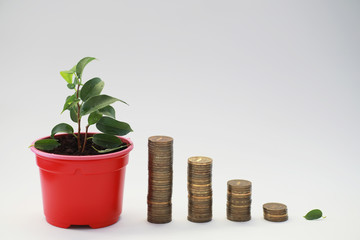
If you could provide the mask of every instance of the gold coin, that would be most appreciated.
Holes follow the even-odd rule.
[[[191,185],[193,187],[211,187],[211,183],[207,184],[189,184],[188,182],[188,186]]]
[[[200,208],[202,209],[207,208],[211,208],[213,204],[211,203],[213,202],[198,202],[190,201],[189,199],[188,203],[188,207],[190,207],[194,209]]]
[[[157,151],[152,151],[150,148],[148,156],[150,159],[153,158],[160,158],[173,157],[173,151],[169,150],[164,151],[160,151],[160,149],[155,150]]]
[[[247,180],[237,179],[232,179],[234,180],[229,180],[226,184],[232,188],[247,188],[251,187],[252,183],[251,182]]]
[[[252,201],[251,199],[244,200],[240,200],[228,199],[227,203],[233,205],[250,205]]]
[[[240,222],[244,222],[249,221],[251,220],[251,216],[236,216],[229,214],[227,214],[227,219],[231,221]]]
[[[279,215],[264,214],[264,219],[272,222],[283,222],[288,220],[288,216],[287,214]]]
[[[151,194],[149,194],[147,198],[148,201],[157,202],[164,202],[171,201],[172,196],[170,195],[165,196],[167,195]]]
[[[171,222],[172,220],[171,216],[163,218],[158,218],[154,217],[156,218],[150,216],[150,218],[148,215],[147,221],[151,223],[158,224],[163,224]]]
[[[160,145],[165,145],[172,144],[173,142],[173,138],[168,136],[164,136],[159,135],[155,136],[152,136],[148,138],[148,140],[149,144]]]
[[[211,205],[213,201],[212,202],[212,197],[204,197],[192,196],[188,198],[188,202],[193,204],[200,205]]]
[[[251,192],[249,193],[233,194],[228,193],[227,196],[228,199],[242,200],[243,199],[251,199],[252,195]]]
[[[152,212],[153,213],[159,214],[171,212],[171,207],[172,207],[171,203],[167,205],[155,204],[148,204],[148,210]]]
[[[212,160],[213,161],[211,158],[202,156],[194,156],[196,157],[192,157],[188,158],[188,163],[194,165],[207,165],[212,164]]]
[[[192,193],[190,194],[192,198],[195,197],[205,197],[212,196],[212,195],[211,191],[210,193]]]
[[[189,198],[192,197],[192,199],[201,201],[202,200],[207,200],[212,199],[212,196],[200,197],[191,196],[190,193],[188,196]]]
[[[271,214],[278,215],[282,215],[287,213],[287,207],[286,205],[281,203],[277,203],[271,202],[272,203],[267,203],[263,205],[263,208],[264,212]]]
[[[212,215],[208,215],[210,216],[205,216],[201,217],[200,215],[200,217],[196,216],[189,216],[187,217],[189,221],[196,223],[203,223],[208,222],[212,220]]]
[[[148,204],[155,204],[164,205],[171,204],[171,201],[163,202],[159,202],[147,201]]]
[[[188,161],[188,168],[189,170],[198,171],[211,171],[212,169],[212,164],[205,164],[193,163],[189,163]]]

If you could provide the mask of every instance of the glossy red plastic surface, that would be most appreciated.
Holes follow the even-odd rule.
[[[84,156],[74,156],[51,154],[38,150],[33,147],[30,148],[36,155],[36,160],[40,170],[40,175],[42,190],[44,211],[46,219],[49,223],[58,227],[67,228],[73,225],[88,225],[92,228],[98,228],[108,226],[117,222],[122,211],[122,203],[124,187],[125,171],[129,157],[129,153],[133,148],[133,143],[128,139],[121,137],[122,141],[126,142],[131,145],[127,149],[118,152],[100,155]]]

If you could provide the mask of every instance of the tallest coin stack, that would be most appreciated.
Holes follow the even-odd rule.
[[[172,221],[172,206],[171,199],[172,195],[173,161],[173,140],[171,137],[163,136],[153,136],[148,139],[149,162],[148,163],[149,178],[148,181],[148,197],[147,201],[148,205],[148,213],[147,220],[152,223],[167,223]]]

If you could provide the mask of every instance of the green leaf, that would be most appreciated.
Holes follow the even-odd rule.
[[[53,139],[42,139],[37,141],[36,141],[34,145],[35,148],[41,150],[52,150],[59,146],[60,146],[60,144],[57,140]]]
[[[82,106],[80,111],[80,115],[83,116],[89,114],[105,107],[117,101],[122,101],[118,99],[111,97],[107,95],[97,95],[99,96],[94,96],[88,99]]]
[[[79,84],[78,78],[75,76],[74,75],[74,79],[73,83],[75,86]]]
[[[80,92],[80,97],[84,102],[91,98],[91,97],[99,95],[103,89],[104,85],[104,82],[99,78],[94,78],[89,80],[83,85],[83,86]]]
[[[75,89],[75,84],[70,83],[72,84],[67,84],[67,87],[70,89]]]
[[[86,57],[82,59],[77,63],[76,68],[76,73],[79,79],[81,79],[83,71],[86,65],[90,62],[96,59],[92,57]]]
[[[52,129],[51,133],[51,137],[54,138],[54,135],[61,132],[63,133],[67,133],[72,134],[74,133],[74,129],[69,124],[63,123],[61,123],[57,125]]]
[[[120,146],[115,148],[110,148],[102,150],[100,150],[96,148],[93,146],[92,145],[93,149],[94,149],[99,153],[107,153],[112,152],[116,150],[122,149],[127,147],[127,144],[124,144]]]
[[[70,111],[70,117],[73,122],[77,123],[78,121],[77,108],[74,106],[69,109]]]
[[[93,143],[94,143],[99,146],[106,148],[116,148],[120,146],[123,142],[117,137],[113,135],[107,134],[95,134],[92,139]]]
[[[72,80],[73,72],[69,71],[61,71],[60,73],[63,78],[65,79],[68,84],[72,84]]]
[[[96,112],[91,113],[88,118],[88,125],[92,125],[96,123],[102,118],[102,114],[97,111],[94,111]]]
[[[102,117],[96,125],[97,129],[104,133],[109,134],[122,136],[128,134],[128,133],[133,131],[128,123],[118,121],[112,118],[108,117]]]
[[[76,66],[78,65],[75,65],[68,71],[74,73],[76,72]]]
[[[112,106],[108,105],[110,106],[107,106],[103,108],[98,110],[100,113],[106,116],[108,116],[114,118],[115,118],[115,110]]]
[[[315,209],[310,211],[303,217],[308,220],[313,220],[321,218],[323,214],[322,215],[322,211],[318,209]]]
[[[78,99],[77,98],[75,93],[74,95],[68,96],[65,103],[63,108],[62,113],[66,110],[71,108],[77,104],[80,100]]]

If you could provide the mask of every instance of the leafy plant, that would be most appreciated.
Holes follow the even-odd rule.
[[[133,130],[128,123],[122,122],[115,119],[115,109],[110,105],[116,102],[128,103],[121,100],[101,93],[104,87],[104,82],[98,77],[93,78],[83,83],[83,71],[86,65],[96,59],[92,57],[85,57],[78,62],[74,67],[69,70],[60,72],[60,74],[65,80],[69,89],[75,92],[67,97],[61,113],[69,110],[71,120],[77,124],[77,134],[75,134],[72,126],[66,123],[61,123],[52,128],[50,139],[44,139],[36,141],[34,147],[40,150],[53,150],[61,144],[55,138],[55,134],[60,133],[66,133],[74,135],[77,141],[78,152],[84,152],[86,144],[88,140],[88,130],[90,126],[94,125],[103,133],[96,134],[91,137],[93,143],[105,149],[100,150],[93,146],[95,150],[101,153],[104,153],[127,147],[117,136],[122,136],[127,134]],[[81,138],[81,120],[88,115],[87,124],[85,128],[84,138]]]

